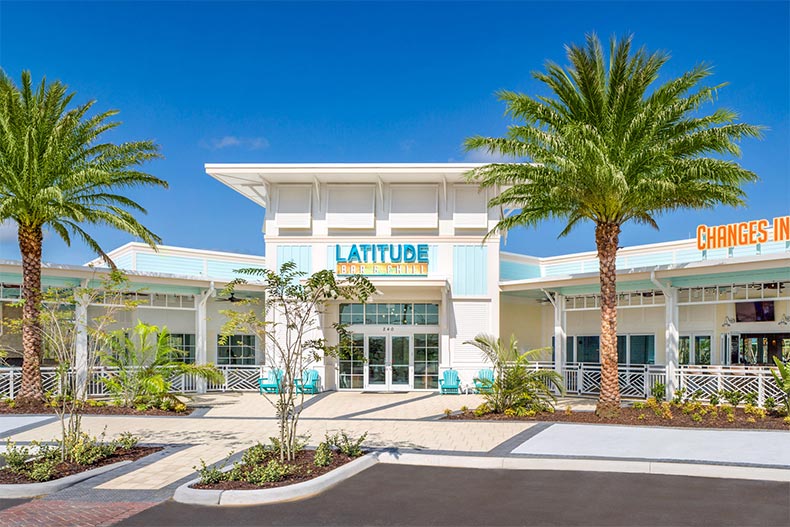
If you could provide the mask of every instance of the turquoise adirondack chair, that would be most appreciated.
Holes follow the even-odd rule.
[[[443,372],[442,379],[439,380],[440,392],[442,394],[460,394],[460,382],[458,372],[455,370],[447,370]]]
[[[269,371],[267,378],[259,378],[259,388],[260,394],[269,393],[279,394],[282,387],[283,370],[279,369],[273,369]]]
[[[494,374],[493,370],[489,369],[480,369],[477,375],[474,379],[475,389],[477,393],[491,393],[494,380]]]
[[[320,383],[320,377],[318,371],[312,369],[304,371],[301,379],[295,379],[295,387],[297,393],[311,394],[315,394],[319,393]]]

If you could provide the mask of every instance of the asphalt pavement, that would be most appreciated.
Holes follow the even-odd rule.
[[[790,526],[790,483],[656,475],[583,472],[459,469],[379,464],[315,497],[299,501],[272,505],[245,507],[210,507],[186,505],[168,501],[149,509],[118,524],[124,526],[335,526],[428,526],[593,525],[631,526],[696,525],[736,526]]]

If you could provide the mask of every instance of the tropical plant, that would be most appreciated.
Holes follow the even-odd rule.
[[[464,342],[478,348],[492,365],[494,373],[493,383],[488,379],[482,380],[486,388],[482,394],[487,408],[490,412],[499,413],[524,411],[553,411],[556,400],[555,392],[562,394],[564,390],[562,377],[553,370],[529,368],[529,360],[540,355],[544,350],[540,349],[530,350],[523,353],[519,351],[517,339],[512,334],[508,344],[503,343],[501,339],[487,334],[478,334],[473,340]]]
[[[0,222],[10,220],[17,224],[19,246],[22,257],[23,370],[18,402],[22,404],[44,402],[40,373],[42,346],[39,317],[41,298],[41,265],[44,228],[52,230],[69,245],[74,235],[111,265],[111,261],[96,241],[83,229],[84,224],[109,226],[133,234],[153,247],[160,239],[136,219],[133,212],[146,212],[139,204],[118,192],[134,187],[167,186],[166,182],[140,170],[140,165],[160,156],[158,146],[150,141],[134,141],[117,144],[103,141],[104,133],[119,126],[120,122],[109,120],[119,112],[112,110],[89,115],[94,101],[69,109],[73,96],[59,80],[48,84],[44,78],[34,91],[29,71],[23,71],[21,87],[17,87],[5,73],[0,70]]]
[[[781,393],[781,401],[784,405],[784,413],[786,416],[790,416],[790,363],[786,363],[774,355],[773,359],[776,365],[776,370],[770,369],[776,385],[776,386]]]
[[[600,351],[601,387],[596,413],[610,417],[620,412],[620,395],[618,387],[616,256],[622,225],[630,221],[658,228],[656,218],[663,213],[683,208],[704,209],[722,205],[738,206],[744,203],[743,183],[756,181],[757,176],[724,156],[739,156],[738,140],[760,136],[760,127],[736,122],[736,113],[720,108],[706,115],[703,105],[714,100],[720,87],[699,84],[713,72],[710,66],[702,63],[679,77],[654,86],[669,55],[665,52],[632,51],[632,36],[610,41],[608,59],[596,35],[587,35],[586,44],[566,46],[569,65],[565,68],[548,61],[545,71],[532,74],[551,91],[551,96],[534,96],[503,90],[497,96],[507,105],[506,114],[516,120],[504,137],[471,137],[464,142],[467,150],[478,149],[518,161],[514,163],[494,163],[472,170],[468,178],[498,192],[488,206],[515,210],[511,215],[502,218],[489,235],[519,226],[535,226],[549,218],[566,220],[561,237],[586,220],[594,224],[600,275],[601,317]]]
[[[130,335],[123,330],[118,330],[112,333],[112,338],[108,340],[109,349],[100,353],[100,360],[103,365],[117,370],[102,379],[110,394],[117,403],[126,407],[160,407],[164,405],[176,408],[183,404],[171,393],[172,377],[179,374],[187,374],[212,382],[223,382],[223,374],[212,364],[190,364],[177,359],[184,353],[171,345],[170,334],[166,327],[161,328],[138,321]]]
[[[241,269],[234,271],[262,282],[264,287],[264,298],[244,300],[236,305],[259,305],[260,309],[237,310],[233,309],[220,311],[228,318],[221,331],[222,339],[237,333],[254,333],[264,344],[265,363],[281,369],[283,373],[280,390],[275,398],[267,399],[275,407],[279,427],[280,461],[292,461],[299,449],[298,423],[304,400],[303,390],[296,391],[295,381],[318,360],[326,356],[338,356],[347,346],[350,337],[343,324],[332,324],[338,335],[337,343],[333,344],[323,337],[314,337],[324,333],[321,318],[330,304],[339,301],[365,302],[376,290],[370,281],[361,274],[337,278],[331,270],[321,270],[309,276],[298,270],[294,262],[285,262],[278,271],[256,268]],[[237,285],[246,283],[246,279],[239,278],[230,283],[223,293],[231,293]]]

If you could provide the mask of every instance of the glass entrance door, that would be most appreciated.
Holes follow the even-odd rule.
[[[367,335],[367,349],[366,388],[374,390],[393,391],[411,389],[412,383],[411,377],[412,361],[411,335]]]

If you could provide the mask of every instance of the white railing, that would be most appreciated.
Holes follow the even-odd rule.
[[[216,367],[223,373],[224,380],[220,383],[208,383],[207,391],[258,391],[258,378],[263,374],[261,365],[250,365],[248,366],[220,366]],[[0,372],[0,398],[15,398],[19,391],[22,376],[21,367],[1,367]],[[107,397],[109,393],[102,379],[110,377],[117,372],[117,368],[98,367],[91,370],[91,377],[88,383],[87,394],[91,397]],[[196,393],[199,389],[199,380],[194,374],[176,374],[170,380],[172,393]],[[57,367],[42,367],[41,371],[43,388],[45,392],[58,393],[59,389]],[[76,375],[73,369],[68,372],[69,384],[73,385]]]
[[[666,365],[618,365],[618,377],[621,396],[628,397],[646,398],[650,396],[654,385],[658,383],[666,384]],[[570,394],[593,395],[600,393],[601,373],[601,365],[597,363],[567,363],[563,368],[566,392]]]
[[[685,388],[687,395],[698,391],[702,393],[704,398],[721,391],[738,391],[743,394],[756,393],[758,397],[758,404],[762,405],[767,397],[773,397],[778,403],[784,395],[775,384],[770,368],[761,366],[731,365],[683,365],[678,368],[678,388]]]

